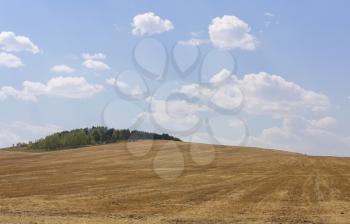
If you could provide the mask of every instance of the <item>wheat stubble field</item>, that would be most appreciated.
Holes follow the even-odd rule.
[[[145,157],[136,157],[127,150],[124,143],[113,144],[69,150],[40,153],[0,151],[0,223],[8,224],[17,223],[70,223],[168,223],[172,224],[203,223],[350,223],[350,158],[314,157],[279,151],[246,148],[217,146],[215,160],[208,165],[198,166],[198,161],[206,159],[210,145],[195,145],[203,151],[197,151],[195,162],[191,153],[189,143],[176,143],[183,156],[179,156],[179,150],[164,141],[155,141],[151,151]],[[154,171],[154,158],[159,150],[163,151],[156,163],[161,172],[178,173],[178,166],[184,157],[185,166],[183,173],[178,178],[162,179]],[[141,141],[130,143],[133,151],[142,150],[149,142]]]

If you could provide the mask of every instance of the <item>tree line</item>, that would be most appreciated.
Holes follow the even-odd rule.
[[[21,146],[25,145],[28,149],[39,150],[55,150],[67,148],[82,147],[82,146],[103,144],[114,143],[120,141],[125,141],[146,140],[150,139],[157,140],[167,140],[182,141],[178,138],[174,137],[167,134],[158,134],[154,133],[135,130],[130,131],[129,129],[118,129],[103,127],[91,127],[93,128],[76,129],[69,131],[64,131],[53,134],[46,137],[38,140],[34,142],[30,142],[27,144],[20,143],[16,144]]]

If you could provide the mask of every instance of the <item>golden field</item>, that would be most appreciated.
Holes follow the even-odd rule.
[[[121,143],[50,152],[33,153],[29,152],[0,151],[0,223],[6,224],[23,223],[29,224],[42,223],[54,224],[105,223],[167,223],[172,224],[223,223],[350,223],[350,158],[315,157],[281,151],[239,147],[216,146],[178,142],[154,141],[139,141],[130,143]],[[152,148],[148,151],[150,144]]]

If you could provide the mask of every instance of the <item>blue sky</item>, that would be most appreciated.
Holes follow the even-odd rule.
[[[0,146],[6,146],[16,142],[35,139],[56,131],[95,125],[106,125],[118,128],[130,128],[136,118],[143,117],[145,121],[138,128],[151,131],[167,131],[186,140],[234,145],[239,144],[283,149],[306,153],[324,155],[350,155],[350,134],[348,130],[350,106],[348,85],[349,81],[350,20],[347,10],[350,5],[349,1],[258,1],[254,3],[245,1],[179,1],[172,3],[161,1],[27,1],[2,1],[0,11]],[[136,66],[133,60],[133,48],[137,64],[160,75],[168,56],[169,65],[163,81],[145,78],[144,84],[145,72]],[[195,63],[195,69],[183,79],[173,65],[191,64],[199,54],[200,61]],[[244,94],[244,103],[239,111],[233,110],[228,114],[222,107],[237,108]],[[130,95],[136,99],[123,98],[116,88]],[[221,109],[207,105],[213,100]],[[173,47],[176,57],[176,61],[170,60]],[[204,84],[197,80],[201,75],[208,83]],[[148,94],[141,94],[147,87],[152,91]],[[168,95],[181,97],[170,101]],[[210,122],[210,134],[204,124]],[[249,136],[249,140],[242,142],[243,136]],[[198,130],[190,129],[198,123]]]

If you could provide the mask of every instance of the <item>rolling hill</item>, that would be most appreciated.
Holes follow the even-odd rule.
[[[145,141],[127,142],[48,152],[35,153],[31,152],[0,151],[0,223],[88,223],[178,223],[185,224],[202,223],[350,223],[350,158],[314,157],[281,151],[252,148],[217,146],[160,140],[158,141]]]

